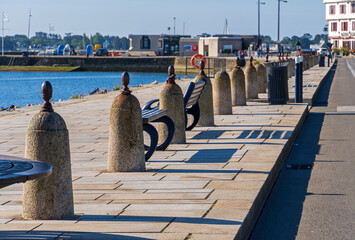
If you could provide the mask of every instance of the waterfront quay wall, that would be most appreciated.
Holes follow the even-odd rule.
[[[166,73],[169,65],[174,65],[176,73],[198,74],[200,70],[194,69],[190,62],[190,57],[178,56],[162,56],[150,57],[146,56],[134,57],[101,57],[69,56],[36,56],[26,57],[15,55],[10,56],[6,55],[7,56],[0,56],[0,66],[52,66],[75,67],[79,67],[74,71],[97,71],[120,72],[124,71],[135,72],[157,72]],[[223,70],[233,68],[235,64],[235,58],[229,59],[221,57],[219,58],[208,58],[208,64],[206,65],[206,69],[215,69],[215,71]]]
[[[98,57],[64,56],[26,57],[18,56],[0,56],[0,65],[5,66],[66,66],[79,67],[76,71],[103,71],[118,72],[122,71],[139,72],[167,72],[168,65],[173,65],[175,62],[175,57]]]

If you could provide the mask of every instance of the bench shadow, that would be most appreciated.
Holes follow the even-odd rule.
[[[239,149],[203,149],[201,150],[197,150],[199,151],[192,156],[191,156],[189,160],[186,161],[186,163],[227,163],[233,156],[238,150]]]
[[[231,139],[287,139],[291,136],[293,131],[270,130],[241,130],[241,133],[231,137],[225,137],[227,138],[220,137],[225,133],[230,131],[222,130],[210,130],[208,131],[203,131],[197,134],[193,137],[190,139],[201,140],[222,139],[226,140]]]

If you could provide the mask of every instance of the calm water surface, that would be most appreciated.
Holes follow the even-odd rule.
[[[112,73],[100,72],[66,72],[62,73],[54,72],[0,72],[0,106],[5,108],[11,105],[22,107],[26,106],[28,104],[38,104],[42,102],[41,95],[41,86],[44,81],[50,81],[53,87],[53,100],[58,101],[59,99],[66,100],[75,94],[87,94],[93,91],[97,88],[102,89],[107,89],[111,90],[116,85],[121,84],[121,73],[119,72]],[[168,76],[166,73],[130,73],[130,86],[136,86],[140,84],[149,84],[155,81],[164,82]]]

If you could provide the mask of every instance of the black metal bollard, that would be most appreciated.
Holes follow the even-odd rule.
[[[331,56],[329,52],[327,56],[328,58],[328,62],[327,66],[330,67],[330,58]]]
[[[295,62],[296,60],[295,69],[295,103],[302,103],[303,101],[303,75],[302,68],[301,57],[296,57]]]

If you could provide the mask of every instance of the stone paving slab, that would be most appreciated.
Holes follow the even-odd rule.
[[[54,109],[65,119],[70,135],[70,139],[75,209],[76,219],[59,221],[21,221],[22,201],[22,184],[17,184],[0,189],[0,239],[22,238],[61,239],[233,239],[236,235],[241,239],[246,238],[258,215],[258,211],[267,195],[273,178],[277,177],[279,167],[300,127],[300,123],[307,113],[308,104],[268,105],[265,101],[265,94],[259,94],[260,101],[248,102],[247,106],[233,108],[233,115],[215,116],[216,125],[209,127],[197,127],[192,131],[187,133],[187,144],[171,144],[166,151],[157,151],[147,163],[147,172],[133,173],[106,173],[110,106],[117,92],[112,92],[105,95],[88,96],[80,100],[70,100],[54,104]],[[38,111],[38,107],[34,106],[8,113],[0,112],[0,153],[23,157],[25,146],[25,135],[28,123],[33,115]],[[315,67],[305,72],[304,83],[309,87],[305,88],[305,99],[312,99],[318,85],[329,69]],[[131,89],[142,105],[160,92],[162,84]],[[179,79],[178,84],[185,90],[189,81]],[[290,78],[289,85],[292,99],[292,80]]]

